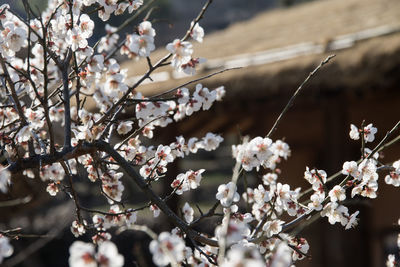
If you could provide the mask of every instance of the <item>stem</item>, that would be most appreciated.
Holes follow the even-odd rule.
[[[69,49],[64,63],[61,69],[62,73],[63,85],[63,90],[64,112],[64,149],[68,149],[71,148],[71,119],[70,104],[69,83],[69,78],[68,71],[69,61],[72,55],[72,51]]]
[[[323,65],[327,64],[330,60],[331,59],[337,55],[330,55],[317,66],[307,77],[301,84],[297,89],[279,116],[270,130],[266,137],[270,138],[274,131],[277,129],[278,125],[282,119],[282,118],[289,109],[293,104],[294,101],[300,92],[303,87],[318,71]]]

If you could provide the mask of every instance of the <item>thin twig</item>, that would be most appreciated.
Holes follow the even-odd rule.
[[[62,161],[60,163],[62,166],[66,175],[67,175],[68,179],[69,186],[69,190],[70,192],[75,205],[75,209],[77,218],[79,223],[83,223],[82,217],[80,212],[81,208],[79,202],[77,194],[73,186],[72,175],[66,163]]]
[[[229,203],[229,207],[226,207],[226,211],[223,219],[222,222],[221,236],[219,240],[218,239],[219,249],[217,261],[221,265],[225,257],[225,255],[227,244],[227,239],[229,224],[231,212],[230,206],[232,205],[235,192],[234,190],[230,190],[227,196],[227,203]],[[234,166],[231,182],[236,186],[238,178],[239,178],[241,166],[241,162],[236,162],[235,167]],[[248,142],[247,141],[245,136],[245,138],[244,143]]]
[[[199,210],[201,214],[201,216],[195,220],[188,226],[193,227],[196,225],[205,218],[213,216],[215,213],[215,211],[218,207],[220,203],[220,201],[217,201],[210,209],[206,214],[203,214],[199,208]]]
[[[26,125],[27,123],[22,107],[16,92],[13,81],[11,80],[11,76],[9,75],[7,67],[5,63],[5,61],[1,54],[0,55],[0,63],[2,68],[5,75],[5,79],[6,79],[9,86],[11,92],[11,96],[15,105],[15,107],[18,113],[20,118],[23,125]]]
[[[380,151],[380,148],[384,146],[387,140],[400,126],[400,121],[398,121],[394,127],[390,130],[380,142],[372,151],[366,158],[367,159],[368,159],[374,155],[375,153]]]
[[[62,73],[63,90],[64,112],[64,149],[70,148],[71,146],[71,123],[72,125],[71,118],[70,104],[69,83],[69,76],[68,72],[69,62],[72,56],[72,51],[73,50],[69,49],[66,57],[64,63],[60,69]]]
[[[293,105],[294,101],[300,92],[303,87],[318,71],[321,67],[329,62],[332,58],[336,56],[337,55],[330,55],[317,66],[307,77],[301,84],[294,93],[285,107],[282,111],[272,127],[266,137],[270,138],[274,131],[277,129],[278,125],[282,119],[282,118],[292,105]]]

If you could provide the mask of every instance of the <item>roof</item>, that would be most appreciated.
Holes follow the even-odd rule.
[[[224,30],[207,35],[202,44],[194,44],[194,55],[207,58],[207,62],[195,77],[176,78],[171,68],[165,67],[159,70],[152,76],[154,81],[141,86],[140,90],[149,96],[177,86],[185,82],[231,66],[245,66],[240,70],[233,70],[215,76],[202,82],[210,87],[222,84],[228,85],[228,90],[236,91],[234,95],[241,94],[240,90],[248,87],[270,93],[285,87],[292,87],[302,81],[313,68],[329,54],[337,54],[337,58],[328,67],[335,69],[335,73],[340,75],[341,79],[334,79],[332,85],[332,74],[319,76],[320,84],[329,83],[331,87],[339,86],[338,82],[343,83],[348,78],[349,86],[358,87],[362,84],[355,84],[348,70],[360,70],[360,78],[370,77],[369,72],[385,71],[378,66],[382,63],[375,58],[382,58],[386,55],[397,55],[397,61],[392,56],[390,60],[392,65],[387,67],[390,71],[400,60],[399,52],[400,48],[400,1],[396,0],[321,0],[303,4],[287,9],[279,9],[263,13],[248,21],[235,24]],[[143,60],[138,62],[127,62],[122,66],[129,69],[128,77],[139,76],[147,70],[147,62]],[[153,53],[151,57],[154,62],[166,54],[165,49],[159,49]],[[369,69],[365,69],[366,62],[370,62]]]

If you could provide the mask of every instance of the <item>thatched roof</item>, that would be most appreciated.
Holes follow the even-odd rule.
[[[207,62],[195,77],[175,78],[171,68],[165,67],[153,76],[155,82],[144,85],[140,89],[150,95],[172,88],[192,79],[197,78],[230,66],[245,66],[245,68],[224,73],[202,82],[211,87],[223,84],[232,92],[231,96],[251,97],[249,90],[257,90],[258,97],[265,93],[270,94],[286,88],[291,89],[300,83],[315,66],[328,55],[333,53],[337,55],[336,60],[328,65],[328,70],[318,74],[317,85],[329,89],[345,88],[363,89],[367,86],[374,88],[399,84],[399,75],[389,75],[400,66],[400,0],[321,0],[286,9],[280,9],[263,13],[248,21],[235,24],[224,30],[207,36],[202,44],[195,44],[195,56],[207,58]],[[128,77],[138,76],[146,71],[147,64],[145,60],[138,62],[127,62],[123,67],[129,68]],[[154,62],[167,53],[163,48],[151,54]],[[378,75],[385,76],[385,79],[378,78],[374,79]]]

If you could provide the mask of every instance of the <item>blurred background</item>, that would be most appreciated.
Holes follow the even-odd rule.
[[[167,176],[156,188],[160,195],[166,195],[170,189],[169,184],[175,175],[190,169],[206,168],[201,188],[185,195],[185,200],[172,199],[167,203],[177,210],[185,202],[198,203],[204,212],[214,204],[218,184],[229,182],[234,162],[231,155],[231,145],[239,142],[241,136],[265,136],[295,90],[313,69],[329,55],[336,54],[335,58],[308,83],[271,139],[283,139],[291,146],[292,156],[280,165],[280,182],[307,189],[308,183],[303,179],[306,166],[325,170],[329,175],[341,170],[343,162],[358,159],[360,155],[360,143],[349,139],[350,123],[360,126],[363,119],[378,128],[378,141],[399,121],[400,90],[400,0],[390,0],[246,1],[214,1],[201,23],[207,35],[203,43],[194,47],[195,55],[207,59],[193,78],[172,71],[169,67],[161,69],[152,77],[154,81],[139,88],[143,93],[150,96],[177,86],[191,80],[226,68],[242,67],[202,81],[210,90],[223,84],[227,92],[224,101],[216,103],[211,110],[198,113],[178,123],[155,132],[155,143],[169,144],[175,140],[175,136],[200,137],[211,131],[222,135],[226,140],[215,153],[205,152],[181,160],[171,167]],[[385,173],[381,173],[378,198],[374,200],[356,199],[346,203],[351,213],[360,210],[360,223],[358,227],[347,231],[341,226],[329,224],[326,218],[319,219],[298,234],[309,241],[312,260],[301,261],[295,266],[385,266],[387,254],[396,253],[400,195],[399,189],[383,183]],[[18,199],[22,202],[7,208],[0,206],[0,230],[21,226],[26,233],[46,234],[52,238],[23,238],[12,242],[15,249],[14,257],[5,262],[10,266],[67,266],[68,248],[74,239],[69,229],[74,216],[73,204],[66,195],[59,193],[55,201],[44,194],[46,185],[22,177],[8,195],[0,199],[9,201]],[[153,24],[157,32],[156,41],[159,47],[183,35],[205,1],[161,0],[155,3],[156,8],[151,17],[158,20]],[[152,266],[150,255],[146,252],[149,241],[143,234],[128,231],[115,236],[113,240],[125,258],[127,266]],[[79,182],[78,193],[84,206],[107,209],[106,200],[96,194],[97,189],[83,177]],[[139,207],[147,201],[129,180],[124,179],[126,191],[123,198],[133,207]],[[122,66],[127,69],[131,84],[146,71],[147,61],[125,61]],[[145,209],[137,222],[149,224],[160,231],[167,230],[170,226],[165,218],[153,219],[151,213]],[[392,162],[399,159],[400,145],[395,145],[380,155],[383,162]],[[261,175],[246,173],[249,186],[254,186],[261,181]],[[214,229],[217,222],[210,219],[202,226],[206,232]],[[152,53],[153,62],[165,55],[166,51],[162,48]],[[127,17],[118,17],[109,24],[117,26]],[[104,33],[104,27],[99,26],[93,42]],[[37,1],[38,9],[45,8],[44,1]],[[239,184],[239,192],[244,192],[243,179]],[[8,1],[17,8],[20,1]],[[89,241],[89,234],[82,239]],[[97,23],[101,23],[94,14]]]

